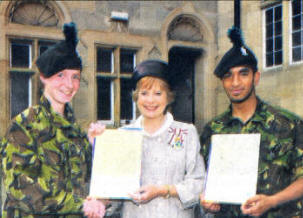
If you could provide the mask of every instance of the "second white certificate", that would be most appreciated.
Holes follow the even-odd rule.
[[[213,135],[211,139],[211,148],[205,190],[205,199],[211,201],[221,203],[242,204],[249,198],[255,195],[256,191],[258,174],[258,165],[260,142],[260,134],[220,134],[216,135]]]

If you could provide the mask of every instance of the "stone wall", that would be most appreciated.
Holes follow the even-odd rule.
[[[268,102],[285,108],[303,117],[303,100],[302,96],[303,88],[303,77],[302,73],[303,67],[302,63],[296,64],[292,64],[289,57],[290,53],[290,39],[289,34],[291,30],[290,23],[290,9],[291,5],[290,1],[282,1],[283,15],[283,63],[281,66],[269,68],[264,67],[264,62],[263,51],[265,44],[263,41],[264,25],[262,9],[268,6],[260,1],[241,1],[241,25],[244,35],[245,42],[255,53],[258,59],[258,66],[261,73],[261,79],[259,84],[256,89],[259,96]],[[233,23],[233,1],[220,1],[218,4],[218,27],[217,31],[218,35],[218,56],[221,58],[224,54],[232,45],[229,41],[226,33]],[[218,113],[224,111],[228,104],[229,103],[219,81],[217,89],[216,106]],[[272,1],[269,3],[276,2],[280,2],[278,1]]]

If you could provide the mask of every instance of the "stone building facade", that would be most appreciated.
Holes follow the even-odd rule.
[[[261,1],[241,1],[241,25],[246,43],[255,53],[259,61],[258,66],[261,73],[261,80],[257,88],[257,94],[268,102],[285,108],[303,117],[303,97],[302,99],[303,83],[302,46],[303,42],[302,25],[302,0],[283,1],[275,0],[263,0]],[[218,24],[217,28],[218,46],[218,55],[220,58],[231,45],[226,36],[226,31],[232,22],[233,18],[233,2],[218,1]],[[226,96],[221,86],[217,86],[217,90],[215,103],[216,113],[221,113],[228,104]],[[226,106],[222,107],[225,103]]]
[[[91,121],[101,120],[110,127],[118,127],[135,119],[138,113],[132,100],[129,80],[133,67],[139,62],[148,58],[158,58],[169,62],[174,66],[176,98],[172,110],[177,119],[195,123],[200,132],[203,124],[226,108],[228,102],[219,80],[213,76],[213,71],[218,61],[232,45],[226,35],[227,30],[233,25],[233,1],[50,1],[39,0],[35,1],[0,1],[0,59],[1,87],[0,133],[3,135],[12,117],[28,106],[36,103],[41,93],[38,73],[34,63],[39,54],[52,44],[63,39],[62,23],[73,21],[77,24],[79,32],[78,50],[83,59],[84,67],[82,74],[81,87],[73,102],[78,120],[85,128]],[[272,103],[286,108],[298,114],[303,115],[301,108],[303,104],[300,95],[303,90],[301,72],[303,51],[302,53],[303,34],[301,29],[303,24],[297,22],[302,16],[302,0],[289,1],[264,0],[262,1],[241,1],[241,24],[246,44],[254,50],[259,62],[259,68],[262,73],[261,82],[257,88],[258,95]]]
[[[174,78],[177,102],[172,106],[172,111],[177,119],[194,123],[200,133],[204,124],[213,117],[224,111],[229,103],[220,82],[213,74],[213,70],[220,59],[232,45],[226,35],[227,31],[233,24],[234,1],[56,1],[34,0],[32,1],[0,1],[0,137],[3,136],[12,118],[26,107],[36,104],[41,94],[41,86],[37,69],[34,63],[39,54],[52,44],[63,39],[62,28],[63,23],[72,21],[77,24],[79,32],[78,50],[83,60],[84,66],[82,74],[80,90],[72,102],[78,121],[85,129],[91,121],[102,120],[109,127],[116,128],[135,119],[138,113],[131,99],[130,79],[132,70],[137,63],[149,58],[157,58],[167,61],[174,66]],[[303,90],[303,17],[302,0],[283,1],[279,0],[262,0],[260,1],[241,1],[241,25],[246,43],[255,53],[258,59],[262,78],[257,88],[257,94],[268,102],[278,105],[303,116],[303,100],[301,94]]]
[[[56,41],[63,39],[62,28],[63,23],[72,21],[77,24],[79,32],[78,50],[83,60],[84,65],[81,82],[81,88],[72,102],[79,122],[86,128],[91,121],[102,120],[110,127],[116,127],[132,121],[138,113],[134,104],[131,99],[131,93],[129,79],[134,66],[141,61],[150,58],[157,58],[174,63],[176,74],[176,94],[179,104],[173,106],[173,111],[178,118],[190,122],[194,122],[200,126],[214,115],[215,81],[211,73],[215,67],[217,52],[216,32],[217,20],[217,2],[207,1],[42,1],[0,1],[0,57],[1,89],[0,131],[3,135],[12,117],[28,106],[34,104],[38,101],[41,91],[37,69],[34,63],[39,54]]]

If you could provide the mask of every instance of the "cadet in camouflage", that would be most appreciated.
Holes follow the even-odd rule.
[[[257,193],[268,195],[272,195],[282,190],[297,179],[303,177],[303,122],[298,116],[286,111],[269,105],[258,98],[258,102],[256,110],[254,114],[248,122],[244,123],[239,119],[232,116],[232,107],[225,112],[214,119],[206,125],[200,138],[202,147],[201,152],[205,158],[206,164],[208,161],[211,135],[215,134],[242,133],[261,133],[260,154],[259,161],[258,178]],[[302,217],[302,200],[297,201],[291,201],[273,208],[260,217],[274,218]],[[220,210],[214,217],[246,217],[241,213],[240,206],[222,205]]]
[[[75,121],[74,114],[69,104],[79,88],[82,65],[81,59],[76,50],[76,46],[78,41],[75,23],[64,24],[65,41],[60,42],[49,48],[38,58],[36,63],[40,72],[40,79],[44,86],[43,94],[38,104],[25,110],[14,118],[1,144],[2,167],[3,169],[6,198],[3,206],[2,217],[14,218],[55,217],[83,217],[82,209],[85,198],[88,194],[88,189],[92,159],[92,147],[89,142],[96,135],[100,133],[97,125],[89,129],[88,138]],[[102,215],[105,209],[101,201],[98,208]]]
[[[72,110],[67,103],[65,110],[64,117],[55,112],[46,98],[42,96],[39,104],[24,111],[16,117],[8,130],[7,134],[2,143],[3,153],[2,163],[5,177],[4,181],[7,194],[6,200],[4,206],[3,217],[34,217],[40,215],[52,215],[77,214],[82,218],[81,211],[83,200],[88,194],[87,189],[90,175],[91,163],[91,147],[87,139],[86,135],[75,122]]]
[[[241,31],[236,28],[232,28],[228,34],[234,45],[222,58],[215,70],[215,75],[220,78],[226,93],[231,103],[229,109],[206,124],[200,138],[201,144],[201,152],[208,164],[211,136],[214,134],[261,133],[257,188],[257,194],[241,205],[221,204],[213,202],[206,202],[203,195],[200,196],[200,202],[204,209],[214,213],[214,217],[219,218],[249,217],[256,216],[263,218],[298,218],[303,217],[302,199],[303,193],[303,120],[296,115],[283,109],[269,105],[256,96],[255,87],[258,83],[260,78],[260,73],[257,69],[257,60],[252,51],[243,42],[241,36]]]

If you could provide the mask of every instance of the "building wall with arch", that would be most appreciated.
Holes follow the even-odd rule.
[[[10,55],[10,39],[13,38],[33,40],[34,46],[37,41],[45,39],[55,41],[63,39],[61,28],[63,23],[73,21],[78,25],[80,41],[77,48],[83,59],[84,64],[83,77],[80,90],[73,102],[79,122],[85,127],[93,120],[97,119],[96,111],[97,91],[96,78],[100,75],[95,71],[96,61],[96,46],[103,46],[121,49],[127,48],[136,49],[136,63],[148,58],[158,58],[168,61],[170,50],[175,47],[192,47],[201,49],[202,54],[195,62],[195,71],[196,75],[195,84],[195,123],[200,132],[203,125],[214,116],[224,111],[229,103],[219,81],[213,74],[213,70],[220,59],[228,49],[232,46],[227,37],[227,31],[233,24],[233,1],[221,1],[217,2],[209,1],[46,1],[53,9],[58,20],[57,26],[49,26],[14,23],[10,21],[14,1],[0,1],[0,68],[0,100],[1,109],[0,114],[0,134],[4,134],[11,119],[10,114]],[[286,108],[302,116],[302,101],[299,94],[303,91],[301,73],[302,69],[301,62],[292,63],[290,59],[291,53],[291,16],[292,10],[291,1],[241,1],[241,22],[246,44],[254,50],[259,61],[259,68],[262,73],[262,78],[257,90],[258,94],[269,102]],[[283,62],[280,66],[265,67],[264,50],[265,45],[264,38],[265,27],[264,22],[264,11],[280,4],[283,9]],[[192,19],[197,25],[202,37],[201,41],[180,40],[168,37],[171,25],[179,18],[185,18]],[[31,77],[32,87],[32,105],[38,101],[39,77],[34,63],[30,70],[36,73]],[[110,19],[113,11],[128,13],[128,22]],[[112,126],[120,126],[119,109],[115,109],[113,119]],[[117,86],[113,92],[117,93],[122,90]],[[119,98],[116,98],[114,104],[119,104]],[[33,59],[38,57],[35,52]]]
[[[120,66],[121,62],[120,58],[122,53],[131,54],[136,64],[148,58],[158,58],[169,62],[169,52],[174,48],[194,48],[201,51],[201,55],[195,59],[194,70],[195,74],[193,99],[194,103],[195,124],[200,134],[204,124],[212,118],[225,110],[228,106],[229,102],[219,80],[213,74],[216,65],[224,54],[232,45],[227,37],[227,31],[233,24],[233,1],[42,1],[0,1],[0,127],[0,138],[3,137],[11,120],[12,107],[11,96],[13,90],[12,86],[11,75],[21,72],[30,76],[28,81],[30,84],[29,89],[31,106],[38,102],[40,90],[39,73],[33,63],[39,54],[39,43],[53,43],[63,39],[62,28],[63,23],[72,21],[77,24],[79,32],[79,39],[78,50],[83,60],[83,69],[80,89],[72,102],[78,121],[85,129],[89,123],[98,119],[99,89],[99,81],[111,81],[108,89],[113,96],[109,103],[111,115],[110,120],[106,122],[109,127],[115,128],[126,123],[121,114],[121,100],[123,96],[123,81],[129,79],[131,75],[121,71]],[[267,101],[303,116],[303,102],[301,97],[303,90],[302,61],[292,61],[292,8],[292,2],[302,2],[301,0],[283,1],[279,0],[249,1],[242,0],[241,5],[241,24],[246,44],[253,49],[259,61],[259,69],[262,74],[261,81],[257,88],[257,94]],[[265,12],[280,6],[282,13],[283,27],[282,31],[283,41],[283,62],[276,66],[267,67],[265,55],[266,41],[265,37],[266,27]],[[20,23],[12,22],[13,10],[16,4],[26,3],[47,4],[58,21],[55,25],[37,23],[31,15],[35,14],[35,6],[26,13],[21,13],[24,18],[19,18]],[[12,44],[20,41],[31,49],[29,67],[14,67],[11,63],[11,50]],[[100,49],[111,53],[114,70],[110,73],[99,70],[98,53]],[[111,17],[112,12],[127,13],[127,21]],[[183,27],[185,31],[196,34],[192,39],[183,32],[179,32]],[[183,24],[176,29],[172,27],[178,22]],[[133,108],[133,119],[139,113]],[[178,36],[169,37],[172,31]],[[300,45],[303,51],[303,39]]]
[[[3,136],[10,121],[11,105],[10,98],[11,92],[10,73],[16,69],[10,66],[10,45],[12,38],[31,40],[33,52],[33,63],[28,71],[32,71],[31,84],[32,104],[38,103],[39,95],[39,74],[34,64],[39,52],[35,47],[43,40],[58,41],[64,39],[61,30],[63,23],[72,21],[77,24],[79,33],[78,51],[82,57],[84,65],[82,74],[81,87],[72,103],[79,121],[82,126],[86,128],[90,122],[98,119],[97,111],[98,97],[98,78],[110,78],[113,84],[112,94],[116,97],[113,100],[112,119],[107,125],[117,127],[123,124],[121,114],[120,100],[121,100],[122,79],[128,79],[129,75],[123,74],[117,70],[119,63],[119,54],[126,49],[136,50],[135,59],[136,63],[148,58],[157,58],[167,61],[170,49],[175,46],[200,48],[203,54],[195,62],[195,113],[195,122],[200,131],[205,122],[215,115],[215,109],[214,92],[217,82],[212,76],[217,51],[216,38],[216,23],[217,3],[206,1],[106,1],[46,1],[54,11],[58,21],[56,26],[35,25],[26,22],[32,18],[24,19],[24,23],[15,23],[11,21],[11,13],[14,2],[2,1],[0,5],[0,44],[2,48],[0,52],[1,85],[0,94],[1,98],[0,131]],[[171,22],[180,17],[185,17],[194,21],[202,37],[201,41],[168,39],[168,33]],[[117,72],[110,76],[96,70],[97,60],[97,51],[100,47],[110,48],[113,52],[113,57],[117,57],[113,64]],[[110,15],[113,11],[127,13],[129,21],[113,20]],[[29,17],[26,13],[22,16]]]
[[[215,64],[215,59],[217,47],[216,43],[216,39],[213,27],[211,25],[209,19],[202,13],[197,13],[196,9],[193,4],[188,4],[181,8],[177,8],[169,14],[163,23],[161,30],[161,37],[165,54],[168,55],[170,49],[176,46],[182,47],[189,48],[201,49],[202,55],[196,60],[195,65],[195,93],[194,98],[196,103],[195,110],[196,120],[195,118],[195,123],[198,129],[201,130],[203,125],[206,121],[210,119],[215,115],[215,111],[213,109],[215,106],[213,99],[215,98],[215,94],[213,91],[216,85],[216,81],[212,77],[212,72],[214,68]],[[185,17],[191,19],[198,24],[199,32],[201,35],[201,40],[197,40],[196,42],[177,40],[179,39],[169,39],[168,35],[169,27],[174,21],[181,17]]]
[[[258,60],[258,68],[261,73],[261,79],[259,84],[256,88],[257,95],[266,101],[272,104],[286,109],[303,117],[303,101],[302,97],[303,87],[303,77],[302,72],[303,68],[302,61],[302,56],[295,61],[292,56],[293,49],[302,47],[303,41],[301,40],[294,42],[295,32],[299,34],[302,29],[302,22],[299,26],[300,31],[294,30],[294,20],[302,15],[302,7],[291,5],[295,2],[302,5],[302,0],[283,1],[279,0],[272,0],[270,1],[241,1],[241,26],[245,42],[254,52]],[[218,25],[216,29],[218,44],[218,58],[219,60],[232,45],[227,36],[227,30],[233,25],[233,1],[220,1],[218,4]],[[280,32],[276,34],[277,39],[281,39],[280,49],[282,52],[282,62],[268,66],[266,61],[267,37],[267,31],[270,30],[271,25],[276,25],[281,24]],[[216,94],[217,114],[225,110],[229,103],[222,86],[218,84],[216,90]],[[280,10],[281,15],[274,24],[270,23],[266,20],[266,14],[278,9]],[[298,14],[293,14],[296,8]],[[275,43],[279,42],[275,39]]]
[[[1,78],[0,83],[1,87],[0,91],[1,101],[1,106],[0,119],[1,123],[0,127],[0,131],[3,135],[10,121],[10,89],[11,91],[10,82],[10,39],[30,39],[34,40],[39,39],[55,40],[56,41],[62,39],[63,35],[61,29],[56,27],[35,26],[31,25],[14,23],[10,21],[11,13],[16,2],[8,1],[2,1],[0,4],[0,44],[1,48],[0,55],[0,69]],[[54,9],[59,22],[57,26],[61,26],[65,22],[71,21],[71,18],[67,8],[63,3],[59,2],[53,2],[51,1],[47,3]],[[39,82],[39,76],[37,72],[31,77],[32,95],[32,101],[34,105],[37,101],[37,98]],[[34,64],[32,64],[30,71],[36,72],[37,70]],[[37,55],[33,53],[33,63]]]

